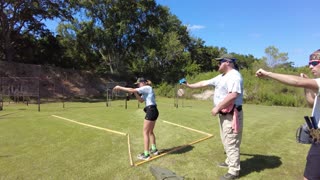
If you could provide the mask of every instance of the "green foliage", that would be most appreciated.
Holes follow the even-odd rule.
[[[247,103],[259,104],[274,105],[288,106],[299,107],[306,107],[307,105],[304,95],[303,89],[284,85],[276,81],[268,79],[260,79],[255,76],[255,71],[247,70],[242,70],[241,72],[243,76],[244,80],[244,101]],[[285,69],[276,69],[275,72],[290,74],[296,74],[298,73]]]
[[[160,83],[162,84],[160,85],[156,88],[155,92],[157,95],[166,97],[173,98],[175,95],[176,90],[174,86],[174,85],[166,83],[165,81],[164,83]]]
[[[194,63],[189,63],[191,64],[188,63],[186,67],[184,69],[187,75],[188,74],[198,74],[200,72],[200,68],[198,64]]]
[[[292,107],[306,106],[305,98],[304,100],[302,94],[299,96],[300,95],[295,95],[292,93],[279,93],[275,92],[269,93],[264,91],[260,91],[257,95],[257,99],[259,104],[273,105],[280,106],[294,106]]]
[[[20,49],[21,46],[29,45],[25,42],[28,41],[31,35],[32,41],[36,41],[42,34],[48,34],[49,30],[45,28],[44,20],[61,19],[72,19],[72,12],[69,8],[71,3],[68,1],[52,0],[54,1],[31,0],[17,1],[11,0],[6,1],[1,1],[0,6],[2,10],[0,20],[0,44],[1,50],[0,54],[1,58],[7,61],[14,61],[23,62],[22,60],[29,60],[28,63],[35,63],[31,61],[34,57],[33,54],[25,54],[21,53],[26,49]]]

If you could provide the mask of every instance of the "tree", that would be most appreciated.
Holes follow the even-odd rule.
[[[129,61],[135,56],[136,56],[134,52],[144,52],[144,39],[148,40],[150,36],[148,36],[148,30],[145,24],[152,19],[155,13],[153,8],[156,4],[152,1],[119,1],[107,0],[103,1],[99,0],[93,0],[89,1],[82,1],[78,6],[81,17],[86,21],[76,20],[69,24],[60,25],[59,30],[60,35],[67,40],[65,41],[74,45],[73,47],[81,48],[83,52],[75,51],[71,51],[74,57],[79,57],[79,60],[84,61],[92,59],[92,55],[94,54],[98,56],[100,60],[96,61],[100,70],[105,70],[111,73],[120,73],[128,70]],[[138,57],[142,56],[140,53]],[[86,34],[82,32],[88,32]]]
[[[63,0],[8,0],[4,1],[2,0],[0,3],[1,12],[0,10],[0,41],[1,59],[8,61],[12,61],[15,57],[15,52],[20,43],[19,40],[28,35],[32,35],[36,39],[41,33],[45,33],[49,31],[45,27],[44,20],[57,18],[68,19],[72,18],[70,9],[69,8],[69,1]]]
[[[260,60],[256,58],[252,55],[251,54],[247,55],[234,54],[234,55],[237,60],[237,64],[240,70],[241,69],[253,69],[255,73],[256,70],[254,70],[253,65],[256,62]]]
[[[261,58],[263,59],[261,60],[265,61],[268,66],[272,68],[280,64],[286,63],[286,62],[288,59],[288,53],[283,53],[279,52],[279,50],[274,46],[270,46],[266,48],[265,51],[266,56]]]
[[[204,41],[198,38],[196,39],[192,39],[191,46],[189,47],[189,51],[191,54],[191,56],[194,61],[200,68],[201,72],[206,72],[211,71],[214,69],[215,65],[213,62],[213,59],[220,56],[218,55],[223,52],[217,47],[207,46],[204,45]]]
[[[68,53],[75,59],[82,62],[95,61],[96,69],[100,72],[104,71],[110,73],[127,73],[137,75],[141,75],[156,76],[151,78],[161,81],[166,73],[173,74],[173,72],[181,71],[187,63],[183,58],[182,53],[187,50],[190,42],[190,38],[186,26],[183,26],[181,22],[177,17],[170,14],[168,8],[159,5],[153,0],[142,0],[122,1],[104,0],[106,1],[96,0],[82,1],[78,6],[82,19],[76,19],[69,24],[59,24],[59,34],[62,38],[61,43],[68,49]]]

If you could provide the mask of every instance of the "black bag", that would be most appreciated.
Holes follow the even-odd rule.
[[[296,134],[296,139],[298,143],[305,144],[312,144],[313,142],[311,135],[310,136],[310,131],[307,124],[306,123],[302,125],[297,129]]]

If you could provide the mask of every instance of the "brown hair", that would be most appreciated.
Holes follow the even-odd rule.
[[[153,83],[149,80],[146,80],[146,84],[151,86],[152,84]]]

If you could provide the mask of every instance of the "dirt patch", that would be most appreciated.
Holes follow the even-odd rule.
[[[202,93],[198,94],[193,94],[192,97],[199,100],[212,100],[214,94],[214,90],[206,90]]]
[[[74,98],[83,97],[87,98],[98,97],[102,97],[105,95],[107,88],[107,84],[110,82],[114,82],[114,80],[109,77],[99,77],[95,74],[89,71],[78,71],[70,69],[66,69],[55,67],[42,65],[38,65],[26,64],[10,62],[0,61],[0,71],[1,83],[2,91],[6,90],[6,94],[19,94],[27,92],[33,96],[38,95],[40,92],[40,97],[47,98],[62,98],[60,97],[69,98]]]

